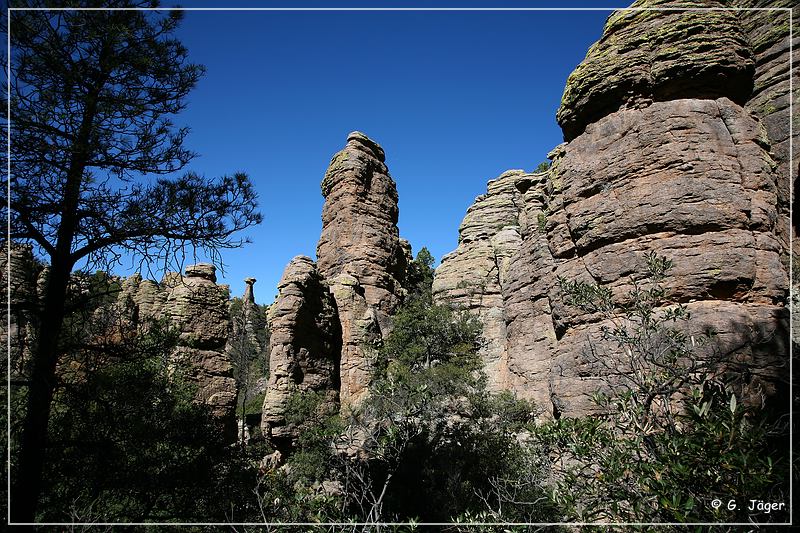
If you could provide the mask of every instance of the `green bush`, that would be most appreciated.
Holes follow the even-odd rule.
[[[73,354],[72,361],[75,371],[66,375],[54,401],[49,431],[51,444],[46,465],[47,474],[40,519],[47,521],[201,521],[224,520],[232,510],[242,508],[248,499],[244,491],[255,471],[241,454],[224,440],[223,433],[207,408],[194,402],[195,388],[183,379],[181,369],[168,363],[167,355],[175,344],[176,334],[155,322],[145,331],[129,339],[113,356],[88,372],[82,372],[80,353]]]
[[[397,313],[392,330],[377,353],[373,379],[367,400],[344,421],[354,437],[349,444],[359,447],[358,456],[340,458],[340,474],[349,504],[349,513],[365,521],[449,521],[469,513],[489,512],[495,521],[535,521],[552,515],[543,491],[543,464],[536,452],[520,444],[516,435],[533,423],[534,405],[516,399],[509,393],[493,395],[486,391],[486,379],[478,352],[482,344],[480,322],[472,315],[433,302],[429,295],[408,301]]]
[[[560,279],[568,303],[599,314],[612,324],[602,329],[602,339],[585,351],[590,363],[599,363],[613,382],[606,393],[594,396],[602,414],[598,416],[557,420],[537,428],[534,435],[539,445],[555,459],[554,466],[560,476],[550,496],[566,521],[645,522],[761,522],[786,520],[786,512],[766,514],[747,510],[751,499],[788,503],[787,427],[765,412],[745,404],[734,376],[722,373],[727,358],[713,347],[713,331],[696,337],[691,334],[692,316],[684,305],[666,303],[667,292],[662,283],[672,266],[671,261],[652,253],[645,256],[649,276],[646,283],[636,283],[625,302],[614,302],[609,288]],[[733,499],[736,509],[727,507]],[[713,506],[715,498],[723,505]]]

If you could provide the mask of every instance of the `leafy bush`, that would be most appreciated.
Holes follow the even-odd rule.
[[[49,430],[51,444],[46,465],[47,473],[41,519],[56,521],[199,521],[222,520],[234,509],[240,508],[247,499],[242,490],[250,484],[244,480],[255,474],[245,458],[227,443],[207,408],[194,402],[194,388],[182,378],[182,370],[168,363],[167,355],[174,345],[176,334],[159,323],[153,323],[142,332],[128,339],[113,357],[94,367],[91,372],[82,372],[80,353],[72,357],[73,373],[64,373],[64,382],[55,399]]]
[[[636,283],[626,302],[614,302],[609,288],[561,279],[560,284],[570,303],[586,311],[598,313],[613,325],[602,328],[603,346],[591,345],[585,353],[591,363],[600,365],[611,382],[610,392],[594,396],[604,415],[593,417],[557,420],[536,429],[535,440],[555,458],[555,466],[560,475],[552,493],[553,502],[563,511],[563,521],[657,522],[732,522],[784,520],[787,514],[750,512],[748,506],[751,499],[786,503],[788,475],[786,426],[771,419],[766,412],[745,405],[735,383],[735,377],[723,373],[725,358],[713,349],[705,350],[714,339],[713,331],[697,337],[690,335],[691,313],[681,304],[664,305],[667,293],[662,283],[673,263],[652,253],[646,256],[649,279],[647,284]],[[716,498],[724,504],[718,507],[711,504]],[[733,499],[737,508],[727,507]]]

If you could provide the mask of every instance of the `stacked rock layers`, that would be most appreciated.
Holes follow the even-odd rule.
[[[781,128],[765,126],[789,98],[781,81],[788,73],[788,57],[780,58],[789,36],[766,29],[747,16],[738,19],[734,11],[684,11],[619,11],[610,16],[602,36],[569,78],[558,117],[567,142],[548,155],[554,161],[547,174],[508,173],[491,183],[487,197],[479,197],[462,224],[459,246],[436,271],[435,294],[439,300],[464,304],[483,317],[502,314],[502,320],[485,321],[484,332],[495,352],[486,358],[495,385],[534,399],[555,415],[581,415],[594,409],[588,397],[607,381],[583,355],[588,346],[600,343],[603,318],[566,305],[557,277],[605,285],[619,302],[626,299],[634,283],[646,277],[644,255],[653,250],[676,264],[666,281],[671,300],[687,303],[697,335],[711,327],[717,333],[716,350],[734,354],[747,369],[751,389],[774,396],[785,374],[787,347],[786,276],[788,172],[781,173]],[[498,257],[490,243],[513,228],[489,223],[478,240],[468,235],[474,213],[495,202],[505,206],[486,213],[505,209],[504,221],[518,220],[519,240],[513,240],[511,256],[497,275],[484,268]],[[674,2],[638,2],[633,6],[674,7]],[[515,186],[500,192],[495,184],[505,177]],[[751,112],[756,99],[771,115]],[[463,289],[477,285],[468,300]]]

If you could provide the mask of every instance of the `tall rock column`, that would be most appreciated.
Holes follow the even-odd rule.
[[[797,29],[797,22],[800,18],[800,8],[795,0],[737,0],[736,5],[744,8],[785,8],[780,11],[773,9],[741,12],[741,24],[754,55],[755,67],[753,91],[744,107],[750,113],[759,118],[765,129],[769,140],[771,156],[776,162],[778,204],[781,220],[776,229],[776,234],[787,252],[789,248],[789,205],[792,190],[797,188],[797,177],[800,166],[800,124],[797,120],[798,98],[796,86],[800,77],[800,60],[796,51],[800,48],[800,33]],[[790,58],[790,13],[786,8],[793,8],[795,27],[793,47],[795,51],[794,58]],[[793,131],[793,157],[789,155],[790,139],[790,120],[795,120]],[[792,223],[796,230],[800,223],[800,209],[795,208],[793,214],[795,219]],[[790,95],[789,88],[792,73],[795,81],[795,95]],[[790,117],[790,98],[794,98],[795,117]],[[783,254],[783,259],[786,267],[789,254]],[[789,168],[790,159],[794,159],[794,168]]]
[[[390,316],[402,299],[404,292],[401,285],[406,259],[397,228],[398,214],[398,197],[396,186],[387,170],[383,148],[360,132],[353,132],[348,137],[346,147],[334,156],[321,184],[325,203],[322,216],[323,226],[317,249],[317,270],[329,285],[337,306],[342,334],[340,373],[341,381],[341,401],[343,406],[358,402],[367,391],[370,379],[369,347],[390,330]]]

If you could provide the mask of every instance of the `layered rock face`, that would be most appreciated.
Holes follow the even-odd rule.
[[[481,352],[490,390],[500,390],[508,388],[506,349],[506,327],[502,291],[508,280],[508,270],[511,258],[521,245],[520,228],[528,222],[520,219],[523,197],[515,185],[518,180],[537,179],[536,175],[528,174],[521,170],[510,170],[488,183],[487,193],[478,197],[468,211],[459,228],[459,245],[455,251],[443,257],[437,270],[433,286],[434,298],[438,301],[445,301],[459,308],[468,310],[480,317],[483,327],[483,336],[486,341]]]
[[[784,75],[767,67],[769,60],[754,50],[751,29],[734,12],[641,11],[612,13],[602,37],[570,77],[557,115],[567,141],[550,154],[553,164],[545,176],[520,175],[512,179],[518,193],[510,195],[509,214],[518,209],[520,239],[499,284],[505,328],[485,328],[493,344],[502,346],[499,369],[488,366],[509,388],[535,400],[554,415],[581,415],[594,409],[588,396],[606,382],[602,373],[584,355],[590,345],[600,346],[603,318],[566,305],[557,277],[608,286],[617,301],[624,301],[635,283],[646,278],[645,255],[652,250],[676,264],[666,281],[671,300],[685,303],[692,314],[691,327],[697,336],[710,327],[718,333],[713,346],[721,353],[731,353],[748,368],[746,379],[753,391],[773,395],[787,377],[787,272],[781,261],[787,251],[782,228],[787,228],[783,198],[788,198],[788,179],[780,176],[779,156],[772,147],[781,140],[749,108],[753,88],[763,79],[781,80]],[[457,251],[445,260],[435,276],[438,298],[458,302],[464,298],[453,288],[455,261],[477,247],[462,238]],[[456,270],[467,273],[490,263],[495,253],[484,245],[484,251],[465,261]],[[499,312],[496,298],[489,303],[470,306],[481,316]],[[788,98],[775,82],[767,102]],[[663,7],[667,2],[637,2],[634,6]],[[608,357],[624,358],[610,347]],[[471,211],[487,202],[481,197]]]
[[[793,157],[790,158],[790,95],[789,88],[791,71],[796,83],[800,75],[800,60],[795,52],[794,63],[790,65],[789,12],[786,8],[792,8],[794,20],[800,20],[800,8],[794,0],[740,0],[737,5],[746,8],[784,8],[784,11],[742,11],[742,27],[748,39],[755,60],[754,88],[744,107],[753,115],[759,118],[766,130],[770,143],[771,155],[776,163],[778,206],[781,222],[777,225],[776,233],[785,249],[789,248],[789,208],[792,190],[796,191],[798,171],[800,167],[800,124],[794,119]],[[795,228],[800,226],[800,210],[795,209],[792,224]],[[793,46],[796,51],[800,45],[800,35],[795,30]],[[799,102],[796,93],[794,97],[795,113]],[[794,160],[794,168],[790,168],[790,159]],[[784,254],[784,266],[787,266],[787,258]]]
[[[404,291],[401,285],[407,262],[407,249],[401,242],[397,226],[398,214],[398,198],[396,186],[387,169],[383,149],[360,132],[353,132],[348,137],[346,147],[334,156],[322,182],[322,193],[325,198],[322,216],[323,226],[317,248],[318,272],[329,285],[337,306],[342,333],[340,374],[341,380],[341,401],[343,405],[358,402],[366,392],[369,382],[369,356],[364,349],[386,334],[390,327],[389,317],[402,299]]]
[[[341,329],[333,297],[322,280],[313,261],[304,255],[293,259],[286,268],[278,286],[279,294],[268,315],[270,333],[270,371],[262,413],[262,431],[278,449],[289,448],[296,437],[296,428],[286,422],[286,414],[292,394],[312,391],[322,393],[325,404],[337,406],[339,395],[339,362],[341,346]]]
[[[601,39],[590,48],[585,59],[569,77],[557,116],[567,142],[580,135],[587,125],[623,107],[646,106],[649,102],[688,98],[714,98],[725,96],[740,104],[745,102],[752,89],[754,65],[751,49],[734,11],[621,11],[613,13],[607,20]],[[672,0],[639,0],[630,7],[655,8],[678,7],[727,7],[725,2],[712,0],[676,2]]]
[[[209,406],[213,415],[220,421],[226,434],[233,440],[236,434],[235,413],[237,390],[230,361],[225,349],[230,334],[230,320],[228,310],[229,291],[227,285],[217,285],[215,267],[209,264],[188,265],[183,276],[175,273],[167,273],[160,284],[142,279],[140,275],[131,276],[123,281],[119,300],[133,306],[133,316],[137,322],[151,318],[166,318],[180,332],[178,344],[173,357],[184,365],[188,372],[187,377],[198,386],[197,400]]]

